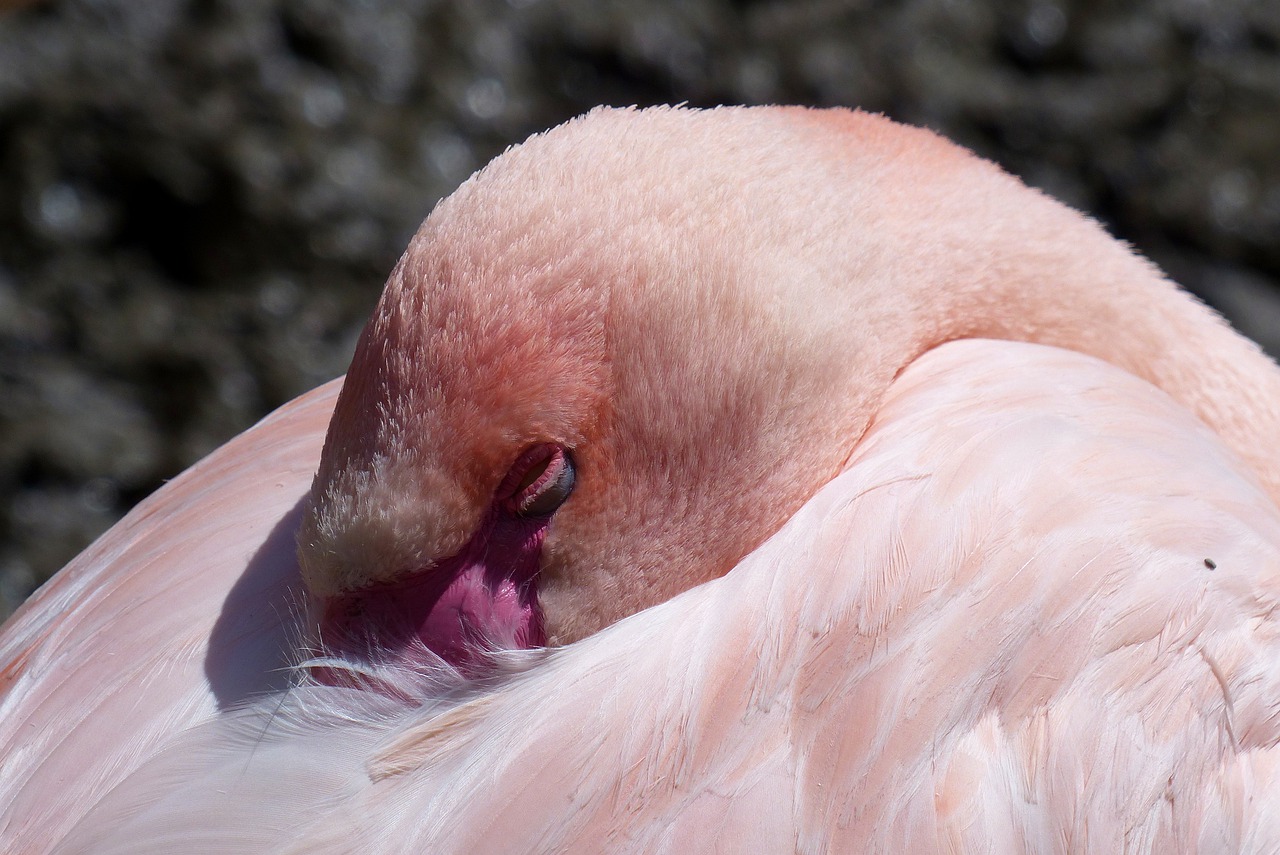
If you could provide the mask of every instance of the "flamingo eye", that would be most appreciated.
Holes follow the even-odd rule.
[[[538,445],[528,450],[517,459],[499,493],[508,497],[502,502],[511,512],[520,517],[533,517],[548,516],[557,510],[571,494],[575,484],[575,469],[567,451],[556,445]]]

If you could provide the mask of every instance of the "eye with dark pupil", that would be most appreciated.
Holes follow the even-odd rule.
[[[575,474],[574,467],[566,451],[556,446],[543,446],[528,450],[517,462],[508,477],[513,478],[519,474],[504,503],[510,511],[521,517],[536,517],[549,515],[559,508],[569,496],[575,484]]]

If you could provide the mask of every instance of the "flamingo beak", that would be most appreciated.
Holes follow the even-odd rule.
[[[550,517],[520,518],[495,505],[468,543],[458,553],[401,579],[329,598],[322,611],[320,635],[327,654],[357,661],[390,662],[413,665],[433,654],[471,678],[483,672],[485,653],[498,649],[524,649],[544,645],[545,636],[535,588],[541,552]]]
[[[536,588],[542,548],[551,518],[572,493],[576,482],[576,469],[569,451],[554,443],[538,443],[519,455],[499,486],[484,519],[469,541],[454,555],[398,579],[330,597],[322,605],[319,635],[326,655],[350,661],[427,668],[439,658],[468,678],[484,672],[485,656],[493,650],[530,648],[545,645],[546,638]]]

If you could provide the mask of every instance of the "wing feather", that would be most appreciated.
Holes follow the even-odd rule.
[[[298,505],[309,485],[339,383],[328,384],[285,407],[182,474],[136,508],[40,590],[7,622],[0,644],[0,837],[11,851],[41,852],[102,796],[151,757],[170,736],[285,683],[297,575],[293,539]]]
[[[62,852],[512,852],[845,851],[977,852],[1266,851],[1279,839],[1280,652],[1275,617],[1280,578],[1280,515],[1246,468],[1206,428],[1155,388],[1087,357],[1030,345],[970,341],[940,347],[904,372],[848,468],[733,572],[558,651],[512,654],[502,680],[399,706],[343,690],[303,685],[177,734],[83,817]]]

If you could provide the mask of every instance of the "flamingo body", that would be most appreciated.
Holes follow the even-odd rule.
[[[345,378],[287,406],[159,491],[37,594],[0,635],[0,841],[21,852],[436,852],[761,851],[1058,852],[1273,851],[1280,843],[1275,775],[1280,706],[1277,635],[1280,372],[1272,362],[1095,225],[937,137],[844,110],[598,111],[507,152],[434,210],[393,273]]]
[[[158,744],[142,730],[126,740],[148,758],[74,830],[61,852],[350,852],[839,851],[1263,851],[1280,839],[1274,793],[1280,656],[1275,620],[1280,520],[1269,498],[1208,429],[1148,384],[1085,356],[1029,345],[975,341],[949,344],[921,358],[897,381],[850,466],[734,571],[557,652],[520,654],[500,684],[417,708],[330,687],[306,687],[221,717],[208,708],[190,719],[207,723]]]

